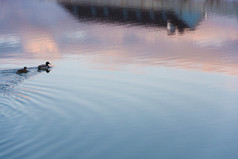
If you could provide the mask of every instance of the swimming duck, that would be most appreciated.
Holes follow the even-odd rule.
[[[49,64],[51,63],[47,62],[45,63],[47,64],[43,64],[38,66],[38,70],[48,70],[50,68]]]
[[[28,72],[27,67],[22,68],[24,69],[20,69],[16,72],[19,73],[27,73]]]

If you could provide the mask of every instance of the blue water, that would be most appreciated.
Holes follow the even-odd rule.
[[[182,158],[205,159],[238,159],[238,139],[237,135],[238,131],[238,66],[238,24],[238,1],[218,1],[206,0],[192,1],[173,1],[151,0],[146,2],[141,0],[133,1],[129,0],[99,1],[58,1],[2,0],[0,4],[0,159],[76,159],[80,158],[85,159],[111,158],[116,159],[153,159],[157,158],[166,159]],[[38,71],[37,66],[46,62],[50,61],[52,65],[50,72]],[[16,70],[28,66],[28,74],[16,74]]]

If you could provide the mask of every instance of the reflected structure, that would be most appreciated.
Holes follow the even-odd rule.
[[[92,0],[88,1],[84,0],[59,0],[58,3],[69,11],[73,15],[81,20],[85,20],[90,21],[92,20],[105,23],[105,22],[125,24],[141,25],[146,26],[153,26],[158,27],[167,28],[169,34],[173,34],[177,29],[179,33],[183,33],[186,30],[195,30],[201,21],[207,18],[207,12],[223,15],[235,15],[238,17],[238,1],[214,0],[198,0],[200,1],[192,0],[139,0],[135,1],[131,0]]]
[[[59,4],[69,11],[72,14],[76,17],[81,20],[90,21],[94,21],[106,23],[106,22],[111,23],[138,25],[148,26],[155,27],[167,28],[169,34],[173,34],[177,29],[179,33],[183,33],[186,29],[190,30],[194,30],[197,25],[203,18],[205,14],[203,11],[196,11],[188,12],[185,10],[177,10],[169,8],[164,8],[160,6],[154,6],[152,2],[150,6],[142,6],[133,5],[135,6],[126,5],[122,5],[110,4],[110,0],[108,3],[102,3],[101,1],[97,3],[92,3],[96,1],[91,1],[87,3],[83,1],[59,1]]]

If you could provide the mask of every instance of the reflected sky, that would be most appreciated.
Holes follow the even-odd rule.
[[[118,69],[122,66],[131,64],[143,67],[154,65],[204,71],[221,72],[234,75],[238,75],[238,29],[237,15],[238,1],[225,1],[221,0],[217,1],[210,0],[188,1],[175,1],[151,0],[146,2],[142,1],[119,0],[115,1],[99,1],[95,0],[88,3],[82,0],[74,1],[37,1],[21,0],[11,1],[1,1],[0,22],[0,63],[7,63],[5,59],[9,58],[20,59],[39,59],[56,60],[63,57],[84,58],[97,67],[114,70]],[[79,11],[84,9],[84,13]]]
[[[8,159],[13,158],[21,159],[32,158],[36,159],[53,158],[81,158],[85,159],[104,158],[122,159],[133,158],[186,158],[211,159],[238,158],[237,148],[238,141],[236,124],[238,120],[238,79],[238,23],[237,18],[238,2],[233,0],[61,0],[0,0],[0,137],[0,158]],[[51,62],[53,66],[51,73],[38,71],[37,66],[47,61]],[[16,74],[16,71],[26,65],[29,69],[28,74]]]

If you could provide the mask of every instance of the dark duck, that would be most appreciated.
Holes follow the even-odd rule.
[[[50,64],[49,62],[46,62],[46,64],[43,64],[38,66],[38,70],[46,70],[50,69],[49,63]]]
[[[19,69],[16,73],[20,74],[23,73],[27,73],[28,72],[27,67],[22,68],[24,69]]]

